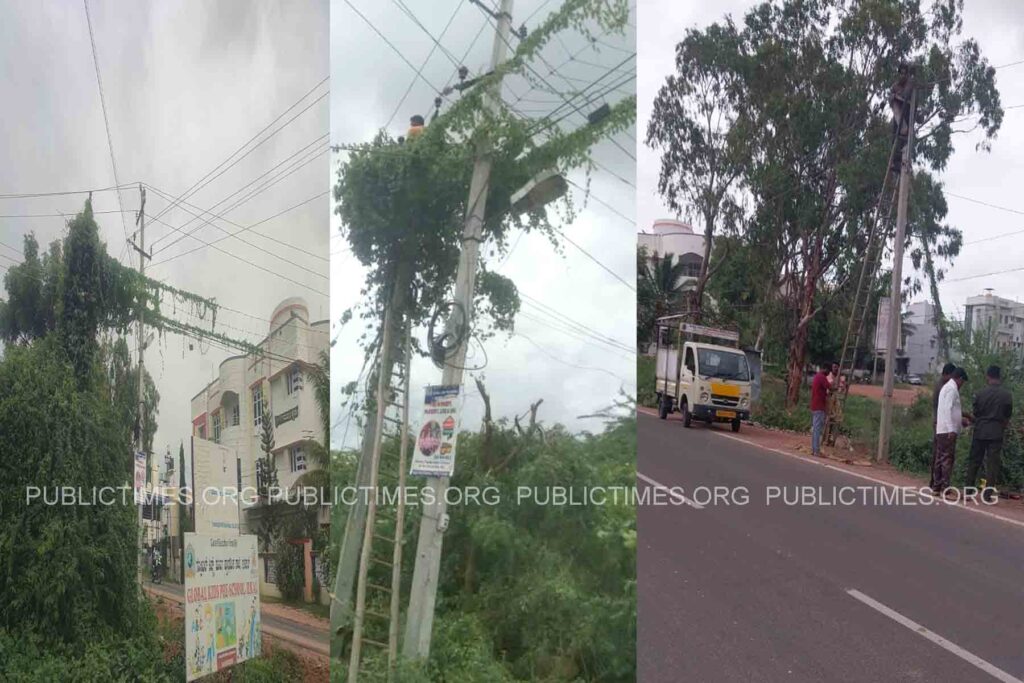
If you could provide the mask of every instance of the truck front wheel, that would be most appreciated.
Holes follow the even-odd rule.
[[[737,418],[732,421],[731,426],[732,432],[740,432],[741,422],[739,418]]]
[[[680,410],[682,414],[682,418],[684,427],[690,428],[692,423],[690,410],[689,409],[688,402],[684,399],[681,405]]]

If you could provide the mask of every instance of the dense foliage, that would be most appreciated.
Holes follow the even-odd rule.
[[[136,511],[131,494],[134,405],[138,369],[132,367],[124,341],[101,345],[101,335],[109,330],[123,330],[135,314],[141,295],[127,271],[111,264],[88,205],[69,223],[67,238],[39,260],[32,238],[26,239],[25,264],[11,268],[4,279],[8,295],[0,310],[0,331],[8,344],[0,364],[0,566],[0,646],[19,667],[12,678],[30,671],[55,673],[68,671],[67,680],[129,679],[128,670],[149,671],[159,650],[151,636],[151,616],[136,587]],[[54,486],[83,498],[85,505],[53,503]],[[150,379],[146,384],[150,423],[154,421],[157,395]],[[46,489],[50,498],[29,500],[27,486]],[[112,504],[98,504],[91,495],[105,486]]]
[[[560,427],[486,422],[481,432],[459,435],[459,468],[451,484],[464,490],[494,486],[501,496],[496,504],[469,504],[450,507],[451,524],[446,537],[431,655],[426,665],[403,664],[398,681],[525,681],[530,680],[635,681],[636,592],[636,510],[629,502],[601,505],[543,505],[532,499],[517,500],[518,486],[544,490],[550,486],[573,486],[579,495],[586,487],[632,487],[635,479],[636,421],[632,418],[611,424],[600,434],[571,435]],[[354,481],[354,454],[336,453],[332,475],[335,487]],[[418,514],[407,515],[404,596],[408,595]],[[396,448],[390,443],[383,456],[385,468],[395,466]],[[333,680],[344,680],[344,666],[333,665]],[[333,528],[339,531],[344,517],[337,513]],[[391,574],[383,572],[373,580],[387,582]],[[371,654],[370,666],[385,666]]]
[[[278,538],[273,545],[275,574],[276,584],[284,599],[290,601],[296,601],[302,597],[304,585],[304,561],[302,547],[289,542],[284,538]]]
[[[529,60],[562,29],[573,27],[586,31],[589,24],[610,32],[623,30],[629,14],[626,1],[569,0],[518,44],[513,55],[494,72],[482,76],[458,101],[429,124],[422,134],[401,144],[382,132],[369,144],[353,148],[339,168],[334,193],[337,212],[354,255],[368,268],[363,297],[368,302],[361,314],[371,331],[366,340],[371,347],[387,305],[415,324],[426,323],[438,305],[448,300],[455,277],[464,221],[473,208],[467,196],[476,155],[485,149],[492,164],[484,213],[483,240],[495,246],[481,254],[476,307],[497,330],[510,330],[520,304],[516,288],[508,279],[487,268],[492,255],[504,254],[509,236],[516,230],[543,232],[557,244],[558,231],[543,208],[523,214],[511,213],[511,196],[539,172],[551,169],[563,171],[589,163],[589,149],[596,141],[628,127],[635,118],[635,97],[616,102],[607,118],[567,134],[543,121],[522,120],[502,104],[495,113],[484,107],[484,97],[502,75],[525,72]],[[568,198],[565,207],[568,216],[573,210]]]

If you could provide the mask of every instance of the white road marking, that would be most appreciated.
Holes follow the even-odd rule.
[[[637,478],[642,480],[656,488],[665,491],[674,498],[696,509],[703,509],[704,506],[688,498],[677,491],[669,487],[662,484],[638,471],[636,474]]]
[[[717,430],[711,430],[715,435],[724,438],[730,439],[764,450],[776,453],[793,459],[808,465],[819,466],[878,484],[890,487],[894,489],[905,488],[901,485],[896,484],[830,464],[819,460],[815,460],[783,450],[762,445],[744,438],[721,432]],[[1013,525],[1024,528],[1024,521],[1017,520],[976,507],[969,506],[961,502],[945,502],[941,505],[956,508],[995,519]],[[640,412],[651,417],[658,417],[644,411]]]
[[[920,635],[985,672],[994,678],[1005,683],[1024,683],[1021,679],[1015,677],[937,634],[914,621],[855,589],[846,589],[849,595]]]

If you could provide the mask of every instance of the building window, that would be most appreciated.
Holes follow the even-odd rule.
[[[263,419],[263,413],[264,405],[262,383],[252,388],[252,394],[253,414],[254,418],[253,422],[256,427],[262,427]]]
[[[298,391],[302,388],[302,379],[301,370],[298,365],[294,365],[288,372],[286,380],[286,389],[288,396]]]
[[[304,450],[302,447],[294,447],[290,449],[291,469],[292,472],[304,471],[307,469],[306,458]]]
[[[212,419],[212,428],[213,432],[212,439],[215,443],[219,443],[221,436],[221,415],[219,411],[213,414]]]
[[[199,426],[198,431],[198,435],[200,439],[205,439],[206,437],[206,433],[205,424]]]
[[[231,426],[238,426],[240,423],[240,407],[237,402],[232,406],[231,417]]]

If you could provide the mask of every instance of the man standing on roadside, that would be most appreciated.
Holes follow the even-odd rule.
[[[820,450],[822,434],[825,426],[826,414],[828,407],[828,395],[831,390],[831,385],[829,381],[826,366],[822,365],[812,380],[810,408],[812,415],[812,455],[817,457],[821,456]]]
[[[941,376],[934,389],[933,394],[933,448],[931,468],[932,477],[930,483],[931,490],[936,490],[936,483],[934,479],[934,473],[936,470],[936,427],[940,392],[949,381],[957,367],[952,363],[946,363],[942,369]]]
[[[983,461],[985,465],[985,476],[982,495],[985,502],[994,502],[996,495],[995,488],[1000,470],[1000,458],[1005,430],[1012,414],[1012,396],[1008,390],[1002,386],[1000,367],[993,365],[986,370],[987,386],[976,394],[974,401],[974,429],[967,472],[966,487],[973,487],[976,482],[978,471]]]
[[[935,459],[932,474],[932,490],[937,496],[949,488],[954,462],[957,438],[962,428],[968,424],[968,419],[963,415],[959,391],[961,386],[968,380],[967,373],[960,367],[953,372],[951,379],[945,384],[940,392],[936,415],[935,440]]]

